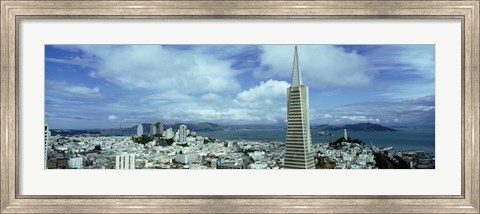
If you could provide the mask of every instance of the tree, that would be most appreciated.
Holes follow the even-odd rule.
[[[144,144],[148,143],[149,142],[153,141],[154,137],[152,136],[143,135],[141,136],[132,136],[132,141],[137,143]]]
[[[316,164],[315,163],[315,168],[318,169],[334,169],[336,165],[336,163],[335,162],[330,160],[326,161],[327,160],[320,160],[320,158]]]
[[[375,152],[374,155],[376,166],[377,167],[380,169],[393,169],[394,167],[394,166],[390,160],[383,154],[380,152]]]
[[[396,164],[396,169],[410,169],[410,164],[403,158],[397,155],[394,156],[399,162],[400,163]]]

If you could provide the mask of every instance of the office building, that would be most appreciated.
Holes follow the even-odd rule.
[[[135,169],[135,155],[133,154],[123,154],[121,155],[116,155],[115,164],[115,169]]]
[[[311,142],[309,116],[308,87],[302,84],[302,80],[298,57],[298,48],[295,46],[294,55],[292,81],[291,87],[287,89],[288,98],[287,109],[288,114],[287,115],[288,120],[285,155],[284,168],[291,169],[314,169],[315,167],[312,147]]]
[[[187,126],[183,124],[179,126],[178,135],[178,142],[183,143],[185,143],[186,142],[186,138],[188,134]]]

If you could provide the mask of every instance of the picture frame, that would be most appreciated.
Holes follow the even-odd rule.
[[[1,0],[1,95],[0,193],[0,213],[7,213],[187,213],[333,213],[480,213],[480,169],[478,165],[480,161],[479,130],[480,91],[479,38],[479,1],[434,1],[430,0],[420,1],[283,1],[237,1],[233,0],[219,1],[127,1],[7,1]],[[419,196],[377,195],[323,196],[319,195],[311,196],[279,195],[262,196],[256,195],[229,196],[221,195],[189,196],[84,196],[80,195],[46,196],[19,195],[19,110],[19,39],[20,35],[19,22],[23,19],[60,19],[84,19],[88,18],[103,19],[196,19],[200,18],[215,19],[275,19],[279,18],[298,19],[460,19],[462,24],[462,171],[462,194],[458,196],[433,195]]]

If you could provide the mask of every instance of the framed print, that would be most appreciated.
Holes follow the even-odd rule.
[[[2,1],[1,6],[1,213],[265,213],[332,213],[479,213],[479,26],[479,1],[145,1]]]

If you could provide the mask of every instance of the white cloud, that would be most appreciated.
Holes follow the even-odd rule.
[[[340,118],[349,120],[357,122],[365,122],[371,120],[373,120],[366,117],[367,116],[360,115],[356,115],[354,116],[341,116]]]
[[[304,83],[309,86],[314,88],[329,87],[357,87],[371,84],[375,70],[367,58],[354,52],[347,53],[343,48],[329,45],[309,46],[299,46],[299,61]],[[260,78],[280,77],[285,78],[291,77],[293,64],[293,46],[279,45],[268,45],[262,47],[263,53],[261,56],[262,68],[269,68],[262,71],[256,71],[255,75]]]
[[[174,90],[180,91],[185,93],[194,92],[216,92],[235,91],[239,90],[240,85],[234,76],[240,72],[232,69],[229,61],[220,59],[214,55],[205,54],[201,52],[189,51],[181,51],[156,45],[133,45],[107,46],[104,45],[100,46],[76,46],[88,55],[92,55],[101,61],[98,65],[96,71],[90,74],[90,76],[103,78],[122,87],[130,89],[151,89],[159,91]]]
[[[198,98],[180,93],[172,92],[160,93],[143,99],[139,104],[149,106],[153,106],[154,112],[152,112],[151,120],[160,119],[173,122],[213,122],[223,124],[263,124],[282,123],[286,116],[286,92],[289,85],[286,81],[269,80],[251,88],[238,93],[235,97],[231,97],[228,95],[209,92],[198,96]]]
[[[75,57],[66,57],[65,59],[53,58],[48,58],[50,57],[45,58],[45,61],[48,62],[58,63],[62,64],[71,65],[77,65],[83,67],[91,67],[93,66],[97,63],[96,59],[92,58],[84,58],[77,56]]]
[[[260,82],[259,85],[239,93],[236,100],[239,102],[260,102],[278,98],[279,97],[286,97],[287,89],[290,85],[290,84],[284,81],[279,81],[271,79],[265,82]]]
[[[433,81],[425,81],[421,83],[410,82],[402,83],[387,86],[391,89],[390,90],[386,90],[383,92],[379,92],[378,96],[382,96],[386,98],[387,99],[397,99],[395,100],[409,99],[413,97],[417,97],[426,96],[430,95],[435,94],[435,82]]]
[[[379,46],[368,53],[368,56],[380,71],[385,72],[403,72],[403,74],[412,74],[432,81],[435,77],[435,45],[388,45],[386,46]]]
[[[92,88],[79,85],[76,85],[70,84],[64,81],[58,81],[46,80],[46,86],[49,94],[52,95],[60,93],[61,95],[68,96],[77,96],[91,98],[96,98],[101,97],[100,90],[97,86]]]
[[[94,71],[91,71],[91,73],[90,71],[88,75],[93,78],[97,79],[98,77]]]
[[[209,101],[217,101],[223,98],[219,95],[214,93],[208,93],[203,95],[202,94],[201,99]]]
[[[108,119],[111,120],[115,120],[120,119],[118,117],[114,115],[112,115],[108,116]]]
[[[367,122],[378,123],[388,125],[414,125],[433,126],[435,123],[435,98],[433,95],[418,98],[392,102],[372,102],[354,103],[340,106],[330,109],[321,109],[323,110],[313,109],[311,112],[311,124],[326,124],[330,123],[337,124],[344,124],[360,122]]]
[[[68,87],[64,88],[64,91],[74,94],[85,95],[89,96],[90,95],[94,95],[99,93],[100,91],[98,87],[92,88],[85,87],[81,86],[70,86],[72,87]]]

